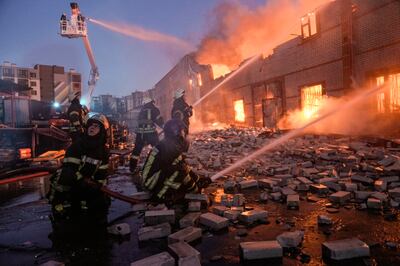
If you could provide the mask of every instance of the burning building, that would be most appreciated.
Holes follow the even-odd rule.
[[[154,92],[153,93],[156,103],[160,108],[161,115],[166,119],[170,119],[174,93],[179,88],[183,88],[186,92],[186,99],[189,103],[193,103],[201,97],[203,88],[210,85],[209,84],[213,79],[212,70],[210,66],[206,65],[200,65],[195,59],[195,54],[188,54],[181,59],[153,88]],[[195,114],[194,118],[199,117]]]
[[[386,83],[390,89],[378,94],[370,103],[369,108],[384,116],[395,116],[399,110],[400,96],[400,63],[399,59],[400,47],[399,39],[400,33],[400,20],[397,11],[400,7],[400,2],[391,0],[375,1],[347,0],[339,0],[329,2],[298,18],[299,35],[275,47],[270,55],[258,57],[239,73],[232,72],[214,80],[206,65],[201,68],[207,70],[209,81],[200,86],[200,95],[204,95],[219,83],[224,83],[198,106],[202,111],[202,122],[219,122],[249,126],[257,126],[276,127],[278,123],[287,113],[300,108],[304,117],[311,118],[326,98],[341,97],[350,93],[357,88]],[[189,56],[185,56],[156,86],[156,98],[164,116],[169,114],[173,89],[182,86],[189,89],[188,65],[199,65]],[[196,89],[188,99],[189,104],[196,100]]]

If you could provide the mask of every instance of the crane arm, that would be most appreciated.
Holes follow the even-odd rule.
[[[91,67],[90,75],[88,83],[89,87],[89,100],[91,97],[97,81],[99,79],[99,75],[98,68],[95,62],[94,54],[93,54],[91,46],[89,40],[87,36],[83,36],[82,38],[85,46],[85,49],[89,59]]]

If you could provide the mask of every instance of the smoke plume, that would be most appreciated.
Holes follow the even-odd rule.
[[[300,33],[300,18],[304,15],[330,0],[268,0],[264,5],[255,9],[250,9],[237,1],[226,1],[217,6],[212,12],[211,29],[202,40],[199,46],[197,57],[198,62],[204,64],[221,64],[226,65],[232,69],[236,68],[240,62],[249,57],[261,53],[270,54],[273,48],[285,41],[294,37],[290,35]]]
[[[341,111],[343,105],[359,95],[368,88],[364,88],[355,92],[339,98],[331,97],[323,99],[319,108],[313,117],[308,117],[304,115],[304,111],[300,110],[295,110],[291,111],[279,121],[278,126],[281,129],[290,129],[301,128],[311,120],[335,110],[335,114],[308,128],[304,132],[319,134],[338,134],[360,136],[366,135],[371,136],[376,135],[392,137],[388,133],[395,135],[399,133],[395,118],[391,118],[386,115],[385,117],[378,113],[374,105],[376,105],[376,94],[371,95],[344,111]],[[387,91],[390,88],[383,88]]]

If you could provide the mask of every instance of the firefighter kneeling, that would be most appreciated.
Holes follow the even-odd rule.
[[[67,149],[62,168],[52,176],[50,190],[48,195],[49,201],[52,206],[52,216],[51,218],[54,230],[68,230],[68,225],[72,225],[71,230],[93,228],[98,225],[103,226],[107,224],[107,219],[108,209],[110,205],[110,198],[100,191],[101,186],[105,184],[107,180],[109,151],[108,153],[107,140],[109,127],[109,123],[105,115],[89,113],[87,117],[86,126],[83,136],[74,143]]]
[[[152,197],[154,201],[162,202],[169,204],[179,203],[184,197],[186,193],[200,193],[202,188],[207,187],[211,182],[211,178],[201,178],[195,174],[185,162],[183,153],[188,151],[189,143],[186,137],[186,128],[184,123],[178,119],[172,119],[167,122],[164,127],[164,132],[165,138],[157,145],[150,152],[143,167],[142,176],[142,186],[152,193]]]

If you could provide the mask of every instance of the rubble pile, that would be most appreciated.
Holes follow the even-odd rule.
[[[173,257],[179,265],[200,265],[202,259],[200,253],[188,243],[196,242],[209,233],[234,231],[238,239],[248,236],[248,231],[261,224],[268,226],[270,215],[266,207],[271,204],[281,204],[290,212],[296,212],[305,205],[323,201],[325,213],[315,217],[314,225],[331,228],[337,222],[332,216],[342,208],[371,211],[393,221],[397,216],[397,210],[400,204],[400,149],[380,146],[370,141],[355,141],[349,137],[305,135],[289,141],[278,148],[248,163],[229,175],[221,178],[211,185],[204,194],[186,194],[183,214],[166,209],[148,211],[149,205],[137,210],[145,212],[144,217],[145,223],[139,231],[139,241],[162,237],[168,240],[168,252],[150,257],[144,260],[165,260],[165,266],[172,262]],[[211,176],[260,147],[272,141],[279,136],[261,129],[232,128],[225,130],[216,130],[199,134],[194,138],[186,160],[196,173],[205,176]],[[266,238],[259,241],[240,242],[238,248],[241,260],[278,260],[297,249],[298,258],[303,262],[309,256],[301,252],[302,243],[307,234],[287,219],[287,231],[274,238]],[[350,236],[350,238],[324,242],[321,246],[323,255],[329,259],[336,260],[350,259],[369,256],[369,246],[361,240]],[[257,197],[248,197],[248,193],[257,194]],[[275,223],[281,223],[279,216]]]

